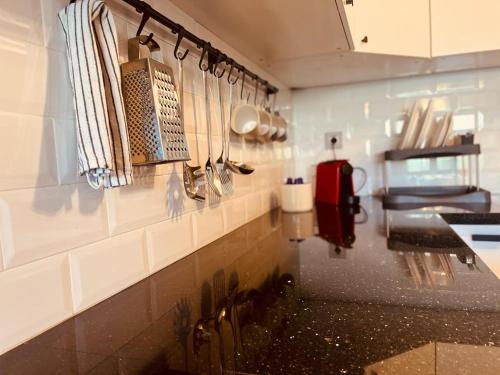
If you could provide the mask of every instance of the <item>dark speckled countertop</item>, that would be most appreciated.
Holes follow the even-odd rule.
[[[317,215],[310,213],[295,215],[274,211],[250,223],[150,277],[0,357],[0,375],[111,374],[361,374],[366,375],[405,374],[500,374],[500,284],[497,278],[477,256],[459,239],[440,216],[441,212],[456,212],[448,220],[460,220],[462,210],[426,209],[407,211],[383,211],[378,200],[365,200],[359,213],[327,207],[318,207]]]

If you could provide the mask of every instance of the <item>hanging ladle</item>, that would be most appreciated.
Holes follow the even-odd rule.
[[[239,174],[247,175],[253,173],[255,169],[246,163],[234,161],[230,160],[229,156],[230,146],[230,141],[228,136],[227,147],[225,165],[233,172]],[[227,78],[230,84],[229,91],[229,123],[230,125],[232,120],[233,106],[233,85],[237,83],[238,78],[237,76],[235,80],[231,80],[231,74],[232,66]]]

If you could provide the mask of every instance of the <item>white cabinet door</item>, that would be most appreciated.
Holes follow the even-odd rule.
[[[432,56],[443,56],[457,54],[496,50],[500,49],[500,0],[431,0],[432,48]]]
[[[344,27],[351,35],[355,52],[364,52],[394,55],[422,57],[430,57],[430,19],[429,0],[337,0],[337,5],[345,23]]]

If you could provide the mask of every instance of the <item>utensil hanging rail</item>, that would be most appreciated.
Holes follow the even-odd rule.
[[[246,68],[242,65],[238,63],[218,49],[214,48],[210,43],[198,37],[187,30],[181,25],[168,18],[143,1],[139,0],[121,0],[135,8],[137,12],[147,16],[170,29],[175,34],[182,34],[183,38],[188,40],[194,44],[199,49],[207,49],[203,52],[207,53],[208,62],[210,66],[210,69],[213,73],[213,66],[221,63],[225,63],[231,65],[241,73],[265,86],[268,95],[277,93],[279,89]]]

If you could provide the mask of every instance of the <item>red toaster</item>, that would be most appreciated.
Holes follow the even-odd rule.
[[[316,193],[315,198],[316,202],[331,204],[336,206],[351,205],[359,205],[359,197],[355,195],[352,177],[353,171],[353,167],[349,164],[347,160],[332,160],[317,164],[316,177]]]

